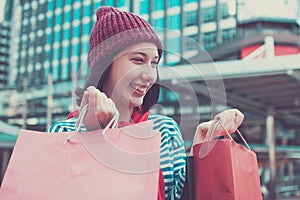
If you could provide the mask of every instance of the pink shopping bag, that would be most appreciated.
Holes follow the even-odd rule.
[[[40,132],[25,130],[21,130],[8,166],[0,191],[0,199],[7,199],[14,200],[18,199],[27,200],[43,199],[44,200],[58,200],[62,199],[66,200],[101,199],[124,199],[137,200],[144,199],[157,200],[158,187],[160,139],[160,134],[152,130],[153,122],[148,121],[137,124],[130,125],[122,128],[107,129],[105,135],[102,134],[103,130],[75,134],[70,140],[66,140],[72,133],[66,133],[48,134]]]

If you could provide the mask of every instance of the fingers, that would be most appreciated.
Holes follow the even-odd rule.
[[[85,92],[84,92],[81,104],[81,110],[84,105],[89,104],[89,106],[88,111],[84,120],[84,123],[87,128],[87,130],[95,130],[100,128],[104,128],[113,117],[116,106],[112,99],[108,98],[105,93],[102,92],[93,86],[89,86]]]

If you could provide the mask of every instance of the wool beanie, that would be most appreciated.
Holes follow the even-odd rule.
[[[93,69],[96,64],[103,62],[112,62],[115,55],[126,48],[137,43],[144,42],[151,42],[157,45],[158,50],[159,58],[161,58],[162,52],[162,43],[153,29],[150,24],[140,17],[130,12],[122,11],[113,7],[102,6],[98,9],[96,14],[97,16],[97,20],[95,25],[92,31],[90,36],[88,58],[88,64],[90,69]]]

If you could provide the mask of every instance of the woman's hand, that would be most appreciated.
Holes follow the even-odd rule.
[[[226,130],[229,132],[227,133],[232,133],[236,131],[236,129],[240,126],[244,119],[244,115],[237,109],[230,109],[222,112],[216,115],[213,120],[206,122],[204,122],[198,125],[196,131],[193,141],[193,145],[198,144],[204,142],[207,133],[209,129],[212,125],[216,126],[214,130],[214,134],[215,138],[216,136],[227,135]],[[224,129],[222,125],[227,129],[225,130]],[[216,123],[217,120],[220,123]]]
[[[87,104],[89,105],[87,113],[84,119],[84,123],[88,131],[95,130],[102,128],[104,128],[113,117],[114,116],[114,112],[116,109],[115,103],[111,99],[106,96],[106,94],[100,91],[93,86],[90,86],[84,92],[80,107],[80,111]]]

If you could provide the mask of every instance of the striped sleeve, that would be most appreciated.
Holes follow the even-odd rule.
[[[166,199],[174,200],[178,200],[181,198],[184,186],[185,178],[186,155],[184,146],[184,142],[179,128],[176,122],[171,118],[163,116],[157,115],[151,116],[151,114],[149,119],[154,121],[154,129],[160,131],[162,135],[161,140],[161,155],[160,164],[163,172],[165,184]]]
[[[76,118],[72,118],[64,121],[58,121],[54,123],[48,128],[47,132],[49,133],[66,132],[73,132],[75,131],[76,123]]]

